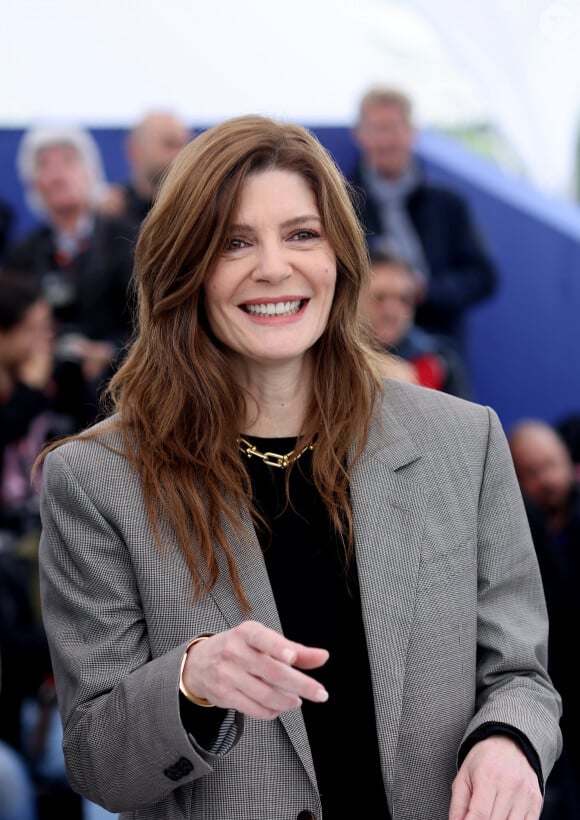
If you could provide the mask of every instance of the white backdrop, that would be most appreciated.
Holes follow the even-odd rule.
[[[238,113],[260,112],[316,125],[347,125],[354,120],[358,97],[371,82],[393,82],[403,86],[415,97],[419,124],[434,127],[490,121],[510,142],[529,180],[547,192],[565,197],[572,195],[576,134],[580,111],[580,0],[366,0],[243,0],[25,0],[3,3],[0,57],[0,127],[20,127],[48,119],[67,119],[91,126],[127,126],[150,107],[170,107],[195,124],[207,124]]]
[[[543,189],[566,196],[572,195],[576,147],[580,117],[580,0],[562,0],[555,2],[540,0],[477,0],[468,4],[463,0],[407,0],[407,4],[423,13],[454,56],[457,66],[468,74],[482,101],[490,121],[497,123],[517,151],[530,177]]]

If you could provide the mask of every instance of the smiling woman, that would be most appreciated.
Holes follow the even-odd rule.
[[[295,386],[309,383],[304,378],[304,368],[312,366],[311,349],[324,332],[332,304],[336,279],[336,257],[325,234],[314,193],[304,178],[291,171],[265,170],[251,175],[245,184],[230,238],[206,285],[205,305],[210,328],[237,366],[233,367],[241,386],[257,399],[263,411],[246,431],[261,435],[298,435],[301,427],[304,397],[300,398]],[[285,411],[282,419],[274,408],[266,410],[268,399],[268,377],[263,375],[273,361],[277,362],[286,387],[285,394],[277,393],[274,405],[284,402]]]
[[[359,817],[361,801],[373,803],[377,815],[441,820],[473,814],[486,820],[539,816],[545,780],[560,749],[560,700],[546,671],[547,621],[539,572],[501,423],[490,409],[383,376],[358,306],[370,275],[366,242],[347,184],[329,155],[307,129],[257,116],[229,119],[198,136],[177,156],[139,233],[135,270],[139,307],[137,334],[110,387],[111,412],[103,422],[43,452],[43,531],[40,550],[42,610],[52,653],[69,776],[76,790],[124,818],[191,818],[272,820]]]

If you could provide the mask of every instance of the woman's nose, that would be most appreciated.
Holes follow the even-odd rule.
[[[291,275],[292,271],[292,267],[289,260],[287,251],[281,243],[276,241],[261,244],[259,251],[257,263],[254,275],[258,279],[264,281],[276,282],[281,281]]]

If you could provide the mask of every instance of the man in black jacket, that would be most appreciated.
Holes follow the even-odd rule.
[[[418,297],[416,323],[427,330],[446,336],[453,341],[460,352],[464,353],[465,315],[468,309],[493,294],[497,286],[497,270],[485,247],[466,202],[458,193],[427,181],[413,149],[415,133],[412,121],[412,106],[408,96],[396,89],[377,87],[369,90],[362,98],[354,138],[360,150],[360,158],[349,178],[358,192],[357,203],[360,215],[368,233],[369,246],[375,238],[387,239],[390,246],[418,272],[422,284]]]

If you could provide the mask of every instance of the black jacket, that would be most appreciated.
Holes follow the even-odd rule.
[[[85,249],[65,268],[59,265],[53,231],[48,225],[31,232],[7,250],[5,258],[5,267],[36,276],[44,286],[50,273],[58,269],[69,274],[75,290],[74,306],[67,307],[66,330],[81,333],[91,339],[109,341],[120,347],[125,344],[132,330],[132,308],[129,286],[132,273],[134,229],[124,221],[101,216],[97,216]],[[58,305],[53,305],[57,322],[61,319]]]
[[[420,239],[431,276],[426,299],[417,309],[416,323],[424,328],[456,340],[460,348],[463,342],[465,313],[467,309],[487,298],[496,291],[498,280],[496,267],[485,247],[466,202],[458,193],[423,180],[407,198],[406,204],[409,216]],[[370,239],[383,233],[379,205],[364,188],[360,164],[348,180],[355,186],[355,206]]]

